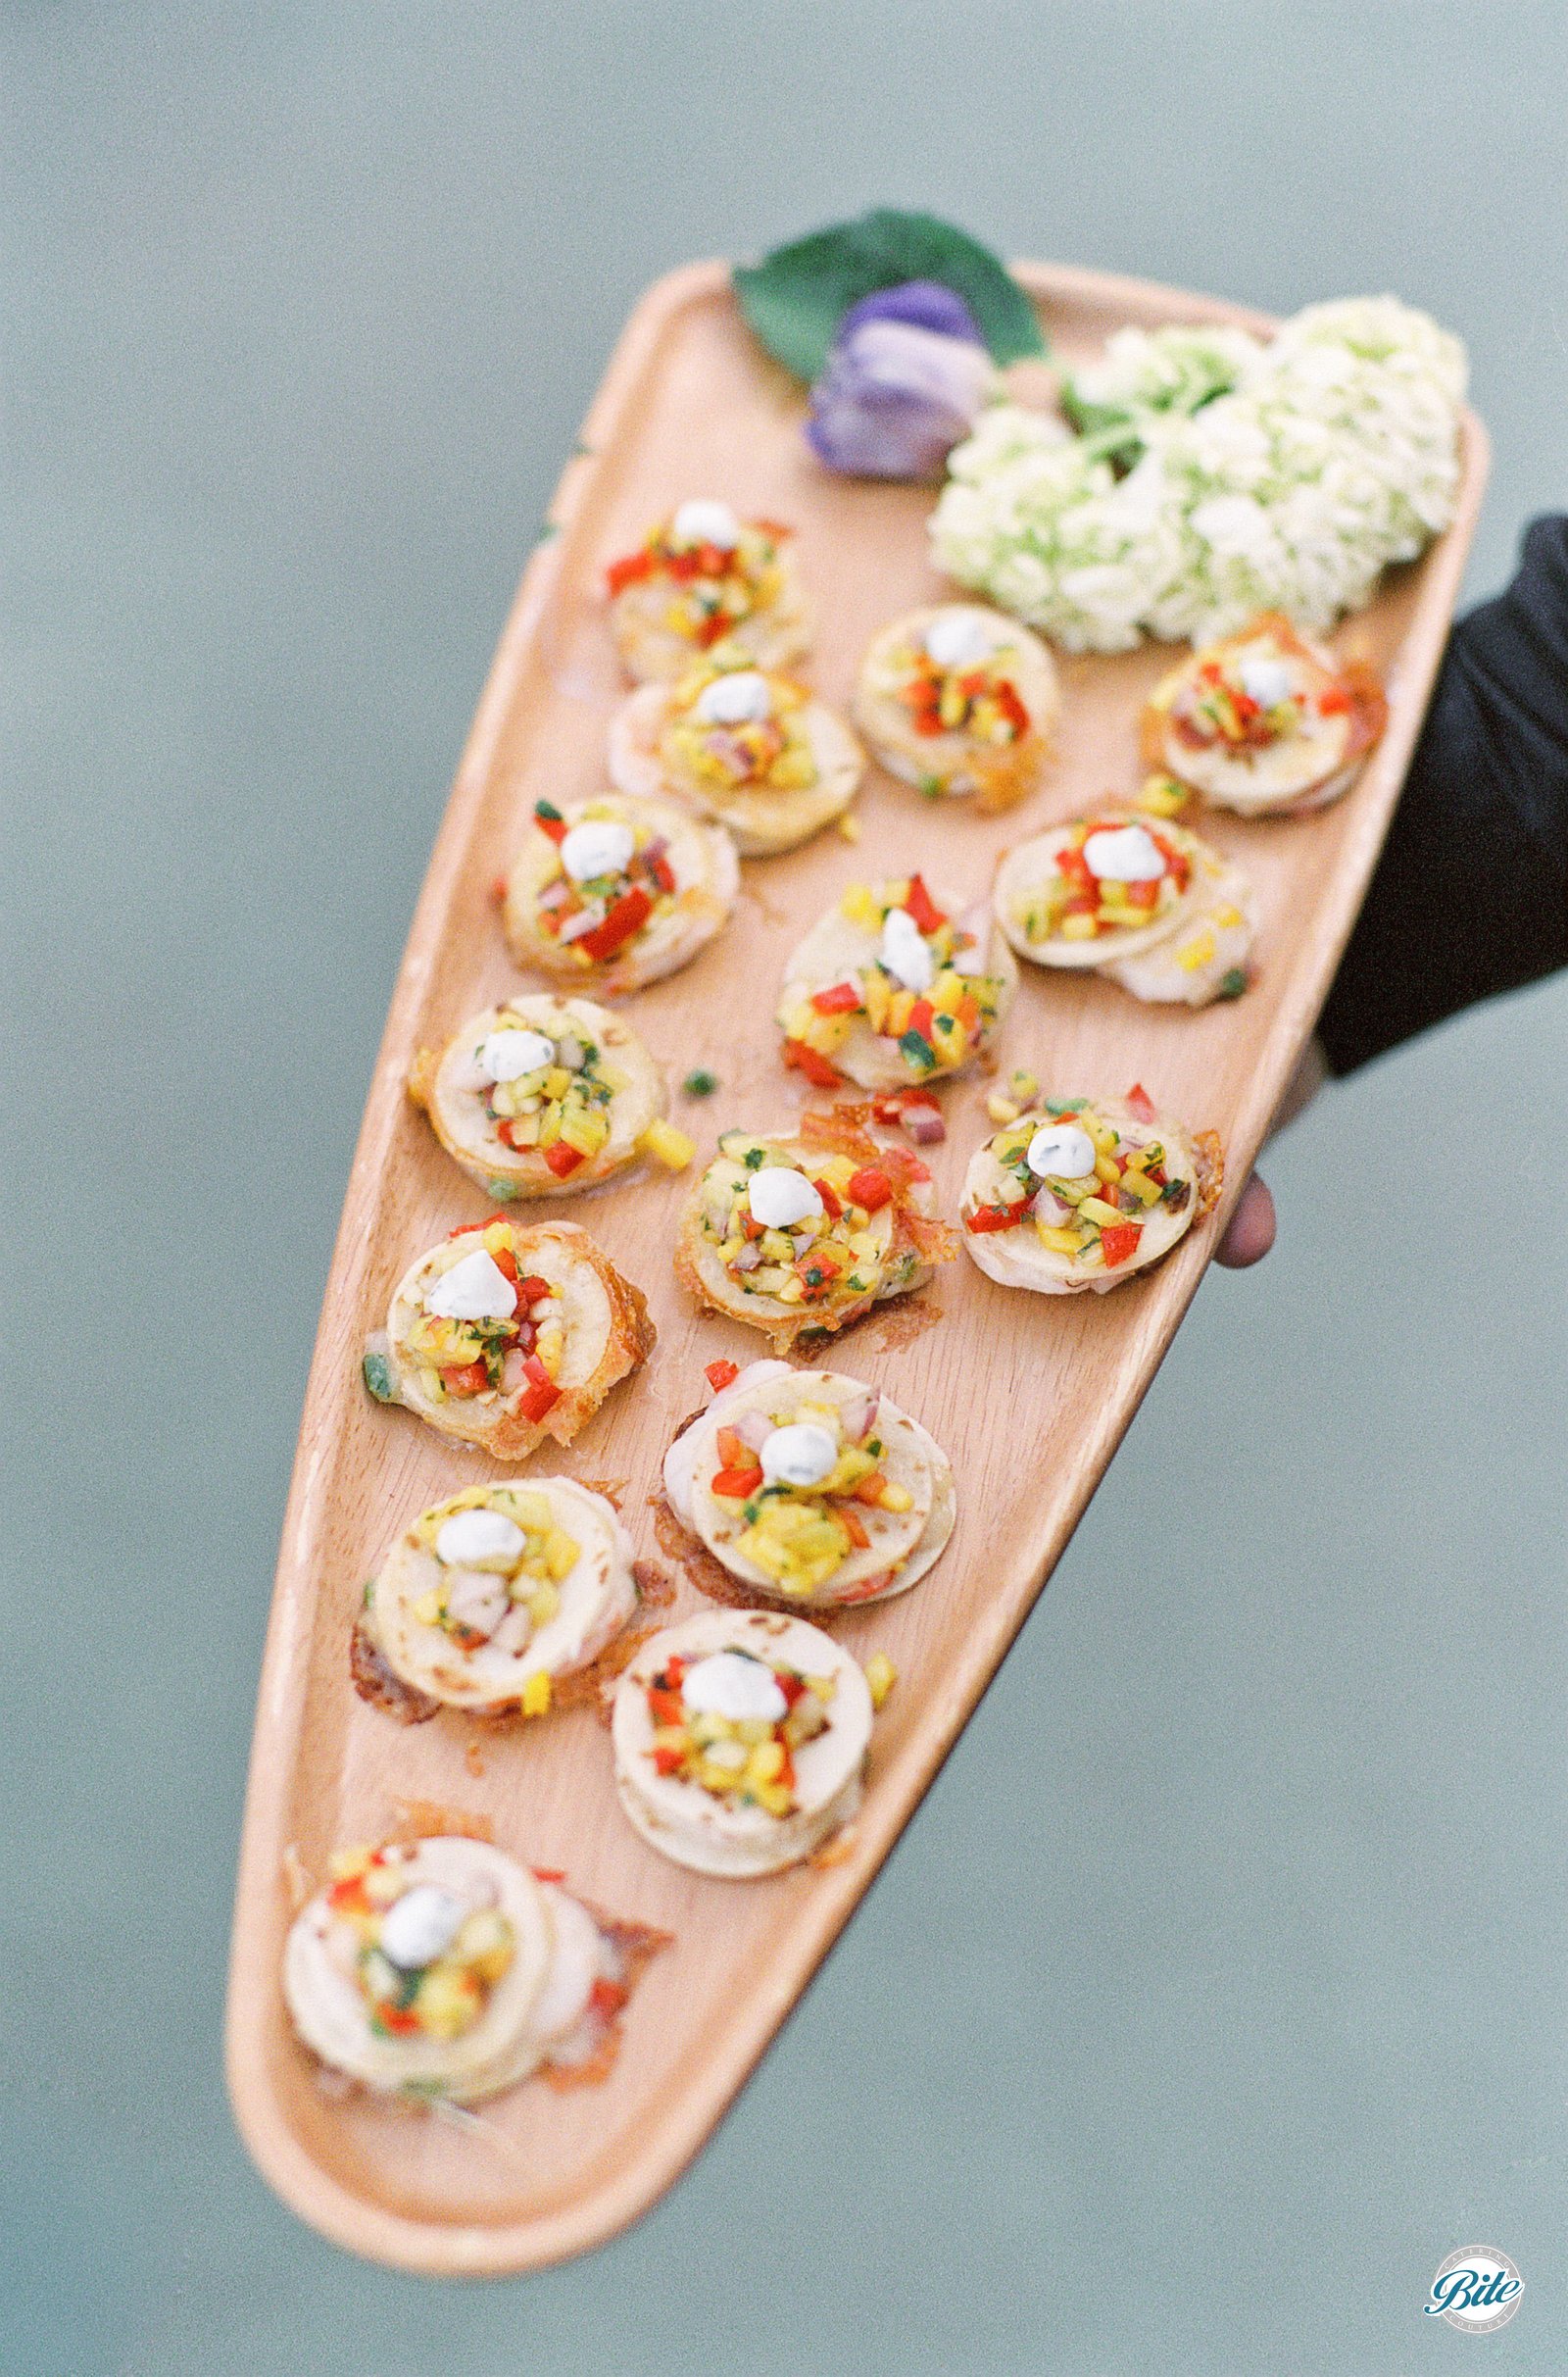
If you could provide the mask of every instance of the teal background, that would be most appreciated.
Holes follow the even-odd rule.
[[[1282,1243],[1260,1273],[1211,1277],[1048,1596],[864,1909],[709,2154],[642,2227],[591,2260],[530,2281],[461,2288],[387,2276],[320,2244],[270,2199],[233,2137],[219,2071],[224,1944],[254,1683],[305,1369],[363,1093],[429,841],[515,576],[623,314],[646,280],[694,253],[746,252],[873,201],[929,206],[1000,247],[1175,279],[1269,307],[1392,286],[1464,334],[1498,453],[1471,591],[1502,581],[1523,518],[1568,491],[1564,14],[1550,5],[1010,5],[995,0],[350,7],[10,6],[3,15],[8,847],[9,1643],[2,1710],[3,2367],[32,2377],[501,2377],[501,2372],[1204,2372],[1379,2377],[1451,2366],[1566,2366],[1563,1790],[1564,985],[1477,1014],[1324,1099],[1270,1156]],[[1513,2254],[1527,2291],[1506,2331],[1461,2340],[1419,2308],[1441,2257],[1479,2241]]]

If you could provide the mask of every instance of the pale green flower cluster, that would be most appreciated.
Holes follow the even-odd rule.
[[[1459,480],[1458,418],[1467,372],[1463,347],[1427,317],[1388,297],[1311,306],[1290,320],[1270,344],[1225,326],[1122,330],[1108,342],[1103,360],[1067,382],[1062,402],[1082,434],[1007,402],[991,407],[949,461],[950,477],[930,523],[934,557],[944,570],[1073,650],[1122,651],[1145,636],[1200,642],[1234,632],[1261,610],[1281,610],[1311,633],[1366,603],[1384,567],[1414,558],[1452,518]]]

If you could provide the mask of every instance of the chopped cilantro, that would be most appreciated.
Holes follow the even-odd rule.
[[[1241,997],[1248,988],[1248,975],[1243,967],[1232,967],[1222,977],[1217,988],[1217,996],[1222,999],[1229,1000]]]
[[[682,1085],[685,1094],[692,1097],[707,1097],[712,1095],[719,1085],[716,1075],[705,1068],[697,1068],[687,1075]]]

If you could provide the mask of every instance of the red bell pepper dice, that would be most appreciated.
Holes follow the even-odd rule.
[[[799,1040],[787,1039],[784,1044],[784,1061],[787,1067],[800,1070],[814,1086],[832,1089],[839,1086],[842,1076],[828,1059]]]
[[[1106,1268],[1113,1268],[1129,1259],[1136,1253],[1142,1234],[1142,1224],[1130,1223],[1101,1226],[1101,1244]]]
[[[717,1359],[705,1366],[705,1375],[715,1393],[721,1392],[731,1384],[739,1374],[738,1364],[726,1359]]]
[[[999,1231],[1010,1227],[1023,1216],[1026,1208],[1021,1204],[1015,1207],[1004,1206],[984,1206],[963,1216],[966,1229],[973,1233],[980,1234]]]
[[[572,1174],[586,1160],[581,1153],[561,1139],[544,1151],[546,1165],[557,1177],[564,1179]]]
[[[763,1481],[763,1471],[759,1463],[745,1468],[723,1468],[711,1478],[710,1489],[715,1496],[729,1499],[746,1500]]]
[[[920,875],[916,873],[909,880],[905,907],[921,934],[934,934],[947,919],[945,914],[936,907]]]
[[[851,1203],[861,1208],[869,1214],[881,1210],[891,1202],[894,1194],[892,1184],[886,1174],[878,1168],[869,1166],[856,1171],[848,1182],[846,1193]]]

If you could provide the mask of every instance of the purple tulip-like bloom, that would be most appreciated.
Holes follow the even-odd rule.
[[[933,281],[913,281],[872,293],[843,315],[827,364],[812,391],[806,435],[827,467],[848,474],[909,480],[938,477],[953,446],[967,435],[982,405],[996,385],[996,372],[969,310],[954,292]]]

